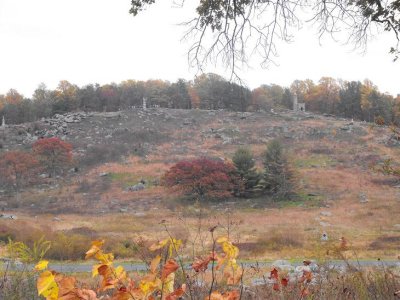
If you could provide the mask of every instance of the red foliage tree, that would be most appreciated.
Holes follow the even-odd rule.
[[[58,172],[62,172],[64,169],[72,164],[72,145],[59,139],[59,138],[54,137],[50,138],[41,139],[35,142],[32,147],[34,152],[37,156],[42,166],[46,168],[48,172],[50,177],[54,177]]]
[[[170,168],[163,177],[163,185],[168,187],[175,188],[191,195],[197,196],[201,199],[208,198],[220,198],[229,197],[233,192],[236,186],[237,180],[237,176],[233,165],[225,162],[207,158],[194,159],[196,160],[179,162]]]
[[[22,186],[32,180],[32,176],[37,170],[38,164],[37,160],[32,154],[20,151],[8,151],[0,156],[0,175],[3,180],[8,183],[14,187],[17,193],[17,197],[20,190]]]

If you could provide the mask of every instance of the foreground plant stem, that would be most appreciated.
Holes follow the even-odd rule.
[[[191,283],[189,279],[189,277],[185,271],[184,265],[176,247],[175,243],[172,242],[173,240],[173,238],[166,225],[167,224],[163,224],[166,231],[167,232],[172,244],[175,252],[176,253],[179,264],[182,270],[183,275],[185,278],[185,282],[187,283],[189,290],[190,298],[191,300],[195,299],[193,297]]]

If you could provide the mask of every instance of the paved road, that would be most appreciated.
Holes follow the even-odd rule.
[[[92,272],[92,265],[88,264],[72,263],[65,264],[57,263],[49,263],[49,269],[62,273],[73,273]],[[400,267],[400,261],[386,261],[368,260],[363,261],[349,261],[350,265],[356,268],[361,267],[361,268],[368,267]],[[115,263],[116,266],[120,265],[123,266],[126,271],[147,271],[147,266],[143,263]],[[343,261],[331,261],[326,264],[331,268],[342,268],[348,265]],[[258,264],[254,262],[244,262],[243,264],[245,269]],[[258,266],[265,267],[272,266],[272,262],[259,262]],[[12,268],[19,270],[23,269],[23,265],[17,265]],[[292,266],[298,266],[303,264],[299,262],[297,263],[291,263]],[[190,264],[184,265],[188,268],[190,268]],[[27,267],[33,269],[33,265]]]

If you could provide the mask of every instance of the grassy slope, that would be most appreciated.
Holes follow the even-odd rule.
[[[68,139],[74,144],[76,152],[90,154],[92,147],[104,147],[114,149],[111,160],[121,154],[118,150],[123,149],[131,153],[118,161],[85,168],[78,174],[73,176],[56,188],[34,189],[26,191],[17,207],[10,211],[20,216],[17,221],[0,220],[0,225],[11,227],[21,233],[31,227],[51,232],[84,227],[91,229],[91,236],[105,236],[121,242],[140,237],[154,240],[165,235],[160,220],[166,220],[173,234],[181,238],[192,240],[196,237],[199,213],[203,218],[201,226],[205,229],[218,223],[230,228],[234,239],[242,250],[242,257],[255,258],[289,258],[319,256],[323,251],[318,240],[322,232],[327,232],[331,240],[337,240],[344,235],[360,257],[396,257],[400,238],[400,228],[393,225],[400,223],[400,197],[393,181],[372,171],[369,166],[387,157],[399,159],[399,149],[384,145],[389,136],[389,129],[382,127],[371,128],[366,124],[356,122],[351,132],[340,129],[349,121],[317,116],[295,115],[290,112],[282,112],[277,115],[262,113],[247,114],[245,119],[241,113],[175,110],[151,110],[146,113],[138,111],[122,112],[120,117],[112,118],[96,115],[78,124],[72,124]],[[175,200],[176,196],[157,185],[165,170],[178,160],[207,155],[229,159],[240,145],[248,145],[256,155],[258,167],[262,167],[261,155],[267,142],[273,138],[281,138],[289,153],[298,178],[297,199],[282,203],[265,204],[265,198],[237,200],[201,205],[185,205]],[[136,183],[143,178],[150,184],[146,190],[137,192],[127,192],[126,187]],[[359,193],[365,193],[370,201],[364,204],[359,203]],[[101,172],[109,172],[109,177],[99,177]],[[54,216],[62,221],[54,221]],[[15,200],[7,199],[10,204]]]

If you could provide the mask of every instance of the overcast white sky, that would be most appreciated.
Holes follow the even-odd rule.
[[[131,0],[0,0],[0,94],[4,94],[11,88],[15,88],[29,98],[40,82],[44,82],[50,89],[54,89],[60,80],[67,80],[80,86],[90,83],[98,83],[102,84],[130,79],[144,80],[151,79],[160,79],[174,81],[178,78],[192,79],[197,71],[189,68],[186,54],[189,44],[180,42],[184,29],[177,24],[190,18],[190,9],[173,8],[170,0],[159,0],[160,4],[153,6],[135,18],[128,14]],[[309,78],[316,81],[323,76],[353,80],[371,79],[381,91],[395,95],[400,92],[400,62],[393,63],[388,51],[395,41],[386,34],[382,34],[369,44],[368,51],[365,55],[351,51],[353,47],[337,44],[327,39],[320,45],[313,30],[306,25],[303,30],[297,34],[293,43],[282,45],[279,49],[278,65],[263,69],[255,63],[242,76],[248,86],[253,89],[261,84],[274,83],[287,86],[295,79],[304,79]],[[224,68],[206,70],[224,74]]]

